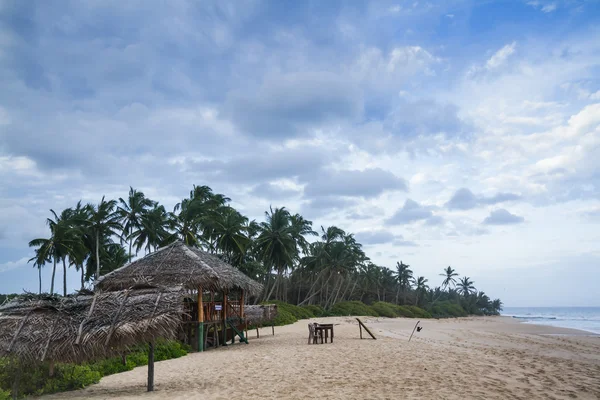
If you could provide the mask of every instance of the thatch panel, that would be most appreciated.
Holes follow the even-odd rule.
[[[182,320],[183,308],[181,289],[162,291],[149,289],[143,290],[97,293],[93,295],[81,295],[63,298],[55,297],[24,296],[0,307],[0,356],[12,355],[25,360],[32,361],[52,360],[63,362],[79,362],[114,355],[132,345],[149,341],[157,337],[174,338]],[[94,308],[90,314],[90,309],[94,302]],[[160,294],[160,301],[155,301]]]
[[[267,305],[247,305],[245,308],[245,317],[249,324],[261,324],[272,321],[276,317],[278,312],[277,305],[273,304],[269,304]]]

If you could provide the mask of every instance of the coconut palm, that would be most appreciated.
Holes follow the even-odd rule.
[[[427,291],[428,287],[427,283],[428,281],[425,277],[421,276],[414,279],[415,291],[415,305],[419,306],[419,300],[423,297],[423,293]]]
[[[454,278],[459,276],[459,274],[455,272],[455,270],[449,266],[448,267],[444,269],[444,273],[439,275],[445,277],[444,282],[443,280],[442,285],[444,289],[448,287],[448,285],[452,284],[452,286],[456,286],[456,281]]]
[[[115,236],[119,236],[117,232],[122,232],[123,229],[120,223],[120,216],[115,210],[117,203],[115,200],[106,201],[104,195],[101,200],[97,205],[87,204],[88,212],[88,219],[86,222],[86,227],[89,231],[94,241],[93,247],[94,249],[94,257],[96,264],[96,271],[94,277],[96,279],[100,278],[101,266],[101,244]]]
[[[134,245],[136,255],[143,247],[147,253],[154,251],[160,246],[170,242],[167,238],[176,239],[168,230],[172,222],[169,218],[169,214],[162,205],[154,204],[152,208],[147,210],[141,215],[139,226],[129,235],[128,240]]]
[[[133,240],[130,238],[133,232],[139,230],[142,224],[142,218],[149,208],[154,207],[154,202],[146,197],[143,192],[140,192],[130,187],[129,194],[126,200],[119,198],[118,206],[116,211],[120,219],[120,223],[122,224],[122,239],[127,240],[129,247],[129,261],[131,261]]]
[[[396,299],[397,305],[399,301],[399,294],[401,290],[403,294],[403,304],[406,304],[406,299],[408,291],[411,286],[411,282],[413,278],[413,272],[410,268],[409,269],[410,265],[405,264],[401,261],[400,263],[396,262],[396,280],[398,284]]]
[[[276,279],[265,298],[265,300],[270,298],[276,288],[280,285],[284,271],[292,265],[297,256],[297,247],[294,238],[294,233],[290,224],[290,214],[284,207],[273,209],[271,206],[270,211],[265,212],[266,221],[260,224],[261,230],[259,235],[256,240],[256,247],[261,259],[266,265],[270,271],[274,270],[276,274]]]
[[[54,286],[56,271],[56,263],[63,259],[64,272],[65,274],[63,289],[64,294],[66,295],[66,267],[64,263],[65,256],[66,258],[70,250],[70,245],[72,241],[69,231],[70,228],[65,218],[68,216],[63,211],[62,219],[55,211],[51,209],[52,218],[47,218],[46,222],[52,235],[48,238],[38,238],[29,242],[29,247],[37,247],[36,252],[36,260],[53,260],[53,268],[52,272],[50,294],[54,294]]]
[[[460,279],[458,286],[458,291],[465,297],[469,296],[471,294],[476,292],[476,288],[472,285],[475,283],[469,279],[471,278],[468,277],[464,277]]]
[[[38,293],[41,294],[42,292],[42,280],[41,269],[47,262],[51,262],[51,259],[47,257],[48,255],[44,252],[42,248],[35,249],[35,256],[28,260],[28,263],[33,261],[33,266],[38,269],[38,274],[39,288]]]

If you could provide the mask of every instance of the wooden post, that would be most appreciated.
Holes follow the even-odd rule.
[[[204,323],[203,296],[203,292],[202,287],[198,287],[198,302],[197,300],[198,307],[198,351],[201,352],[204,350]]]
[[[274,335],[274,324],[272,324],[272,335]]]
[[[261,337],[259,335],[259,328],[257,324],[256,328],[257,336],[257,338]]]
[[[154,391],[154,342],[152,341],[150,342],[149,343],[148,364],[148,372],[147,391],[149,392]]]
[[[244,291],[242,288],[241,291],[239,302],[240,318],[243,319],[244,317],[244,300],[245,302],[244,295]]]
[[[362,332],[362,328],[360,323],[359,322],[360,337],[360,339],[363,339]]]
[[[225,347],[227,340],[227,322],[226,324],[227,318],[228,297],[227,291],[223,291],[223,303],[222,307],[223,323],[223,338],[222,342]]]

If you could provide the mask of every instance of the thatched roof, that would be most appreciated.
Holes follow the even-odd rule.
[[[165,287],[180,286],[194,290],[201,287],[218,291],[236,289],[242,289],[251,296],[259,295],[262,290],[262,285],[248,277],[236,268],[223,261],[218,257],[186,245],[182,242],[178,241],[144,257],[128,264],[100,278],[97,283],[96,288],[103,290],[122,290],[144,282]]]
[[[0,307],[0,356],[12,355],[27,361],[37,361],[50,360],[62,362],[78,362],[114,355],[132,345],[149,341],[157,337],[168,338],[175,338],[183,314],[182,289],[162,290],[155,288],[107,292],[88,293],[66,297],[42,296],[27,294],[18,297]]]

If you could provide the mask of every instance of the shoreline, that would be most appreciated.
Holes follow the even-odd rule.
[[[274,337],[270,327],[262,328],[259,340],[254,331],[249,331],[249,344],[237,344],[156,363],[155,392],[145,392],[147,367],[139,367],[131,371],[105,377],[97,384],[80,391],[61,393],[43,398],[47,399],[166,398],[173,400],[196,398],[221,399],[231,398],[300,399],[311,397],[327,399],[367,398],[446,399],[482,398],[489,399],[529,399],[566,398],[595,399],[600,397],[600,342],[597,335],[592,337],[577,330],[519,323],[508,316],[420,320],[423,329],[408,341],[417,319],[360,317],[378,339],[360,339],[356,317],[337,317],[315,318],[276,328]],[[333,323],[335,331],[334,343],[307,345],[308,330],[306,325],[311,322]]]

